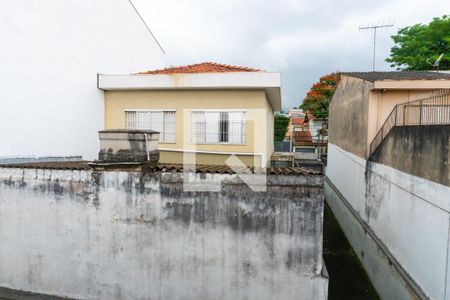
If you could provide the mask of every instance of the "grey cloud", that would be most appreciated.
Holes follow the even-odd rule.
[[[372,53],[372,36],[370,32],[360,32],[357,27],[395,17],[395,28],[379,32],[377,43],[377,70],[389,70],[389,65],[383,61],[388,55],[392,44],[390,37],[398,28],[421,22],[428,22],[434,17],[444,15],[448,9],[448,0],[435,0],[431,6],[428,1],[422,0],[405,1],[401,0],[365,1],[347,0],[340,1],[322,0],[264,0],[230,0],[226,1],[188,0],[181,1],[132,0],[165,49],[167,65],[181,65],[205,61],[209,61],[255,67],[283,72],[283,108],[299,105],[309,87],[323,75],[337,70],[348,71],[371,71]]]

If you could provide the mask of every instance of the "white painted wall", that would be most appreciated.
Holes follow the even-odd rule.
[[[319,157],[318,158],[317,148],[313,146],[312,147],[304,146],[294,146],[294,151],[295,159],[313,160],[317,160]],[[299,152],[296,150],[301,148],[306,148],[314,150],[314,152],[308,153],[303,152]]]
[[[450,299],[450,295],[445,296],[447,281],[449,248],[450,188],[428,180],[410,175],[384,165],[373,163],[370,171],[366,176],[366,161],[352,154],[333,144],[329,144],[328,155],[328,165],[326,171],[328,177],[363,220],[376,234],[406,271],[431,299]],[[388,278],[384,281],[380,280],[377,273],[382,267],[364,265],[373,282],[381,296],[388,297],[383,293],[389,290],[386,286],[391,284]],[[366,237],[360,236],[357,243],[362,243]],[[361,257],[361,253],[357,253],[364,264],[365,260]],[[353,244],[354,249],[361,246]]]
[[[311,132],[311,134],[313,141],[318,141],[319,139],[319,132],[323,127],[324,121],[320,120],[310,120],[309,123],[309,129]]]
[[[0,156],[19,156],[30,155],[41,156],[82,155],[87,159],[94,159],[98,151],[98,142],[97,131],[104,127],[104,108],[103,91],[97,89],[97,73],[126,73],[164,67],[164,53],[129,1],[123,0],[0,0],[0,87]]]

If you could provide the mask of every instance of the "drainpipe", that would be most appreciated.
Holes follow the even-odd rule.
[[[148,134],[146,133],[144,133],[145,139],[145,145],[147,156],[147,161],[150,161],[150,154],[148,144]]]

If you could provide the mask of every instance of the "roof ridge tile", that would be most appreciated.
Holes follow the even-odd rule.
[[[214,63],[216,62],[204,62],[200,63],[182,66],[177,66],[154,70],[150,70],[142,72],[136,73],[136,75],[145,75],[168,74],[172,74],[195,73],[213,73],[236,72],[260,72],[261,70],[253,68],[233,65]]]

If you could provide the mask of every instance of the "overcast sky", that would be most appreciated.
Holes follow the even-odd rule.
[[[254,67],[270,71],[282,71],[283,109],[298,106],[301,102],[310,86],[322,75],[336,71],[370,71],[372,67],[373,32],[358,30],[360,26],[373,25],[388,22],[394,23],[394,27],[382,30],[377,33],[377,49],[376,70],[390,70],[389,64],[383,61],[388,56],[392,44],[390,36],[400,28],[418,23],[427,23],[435,17],[450,13],[450,0],[384,0],[380,1],[344,0],[340,1],[326,0],[230,0],[226,1],[208,0],[132,0],[139,11],[166,52],[166,66],[182,65],[208,61]]]

